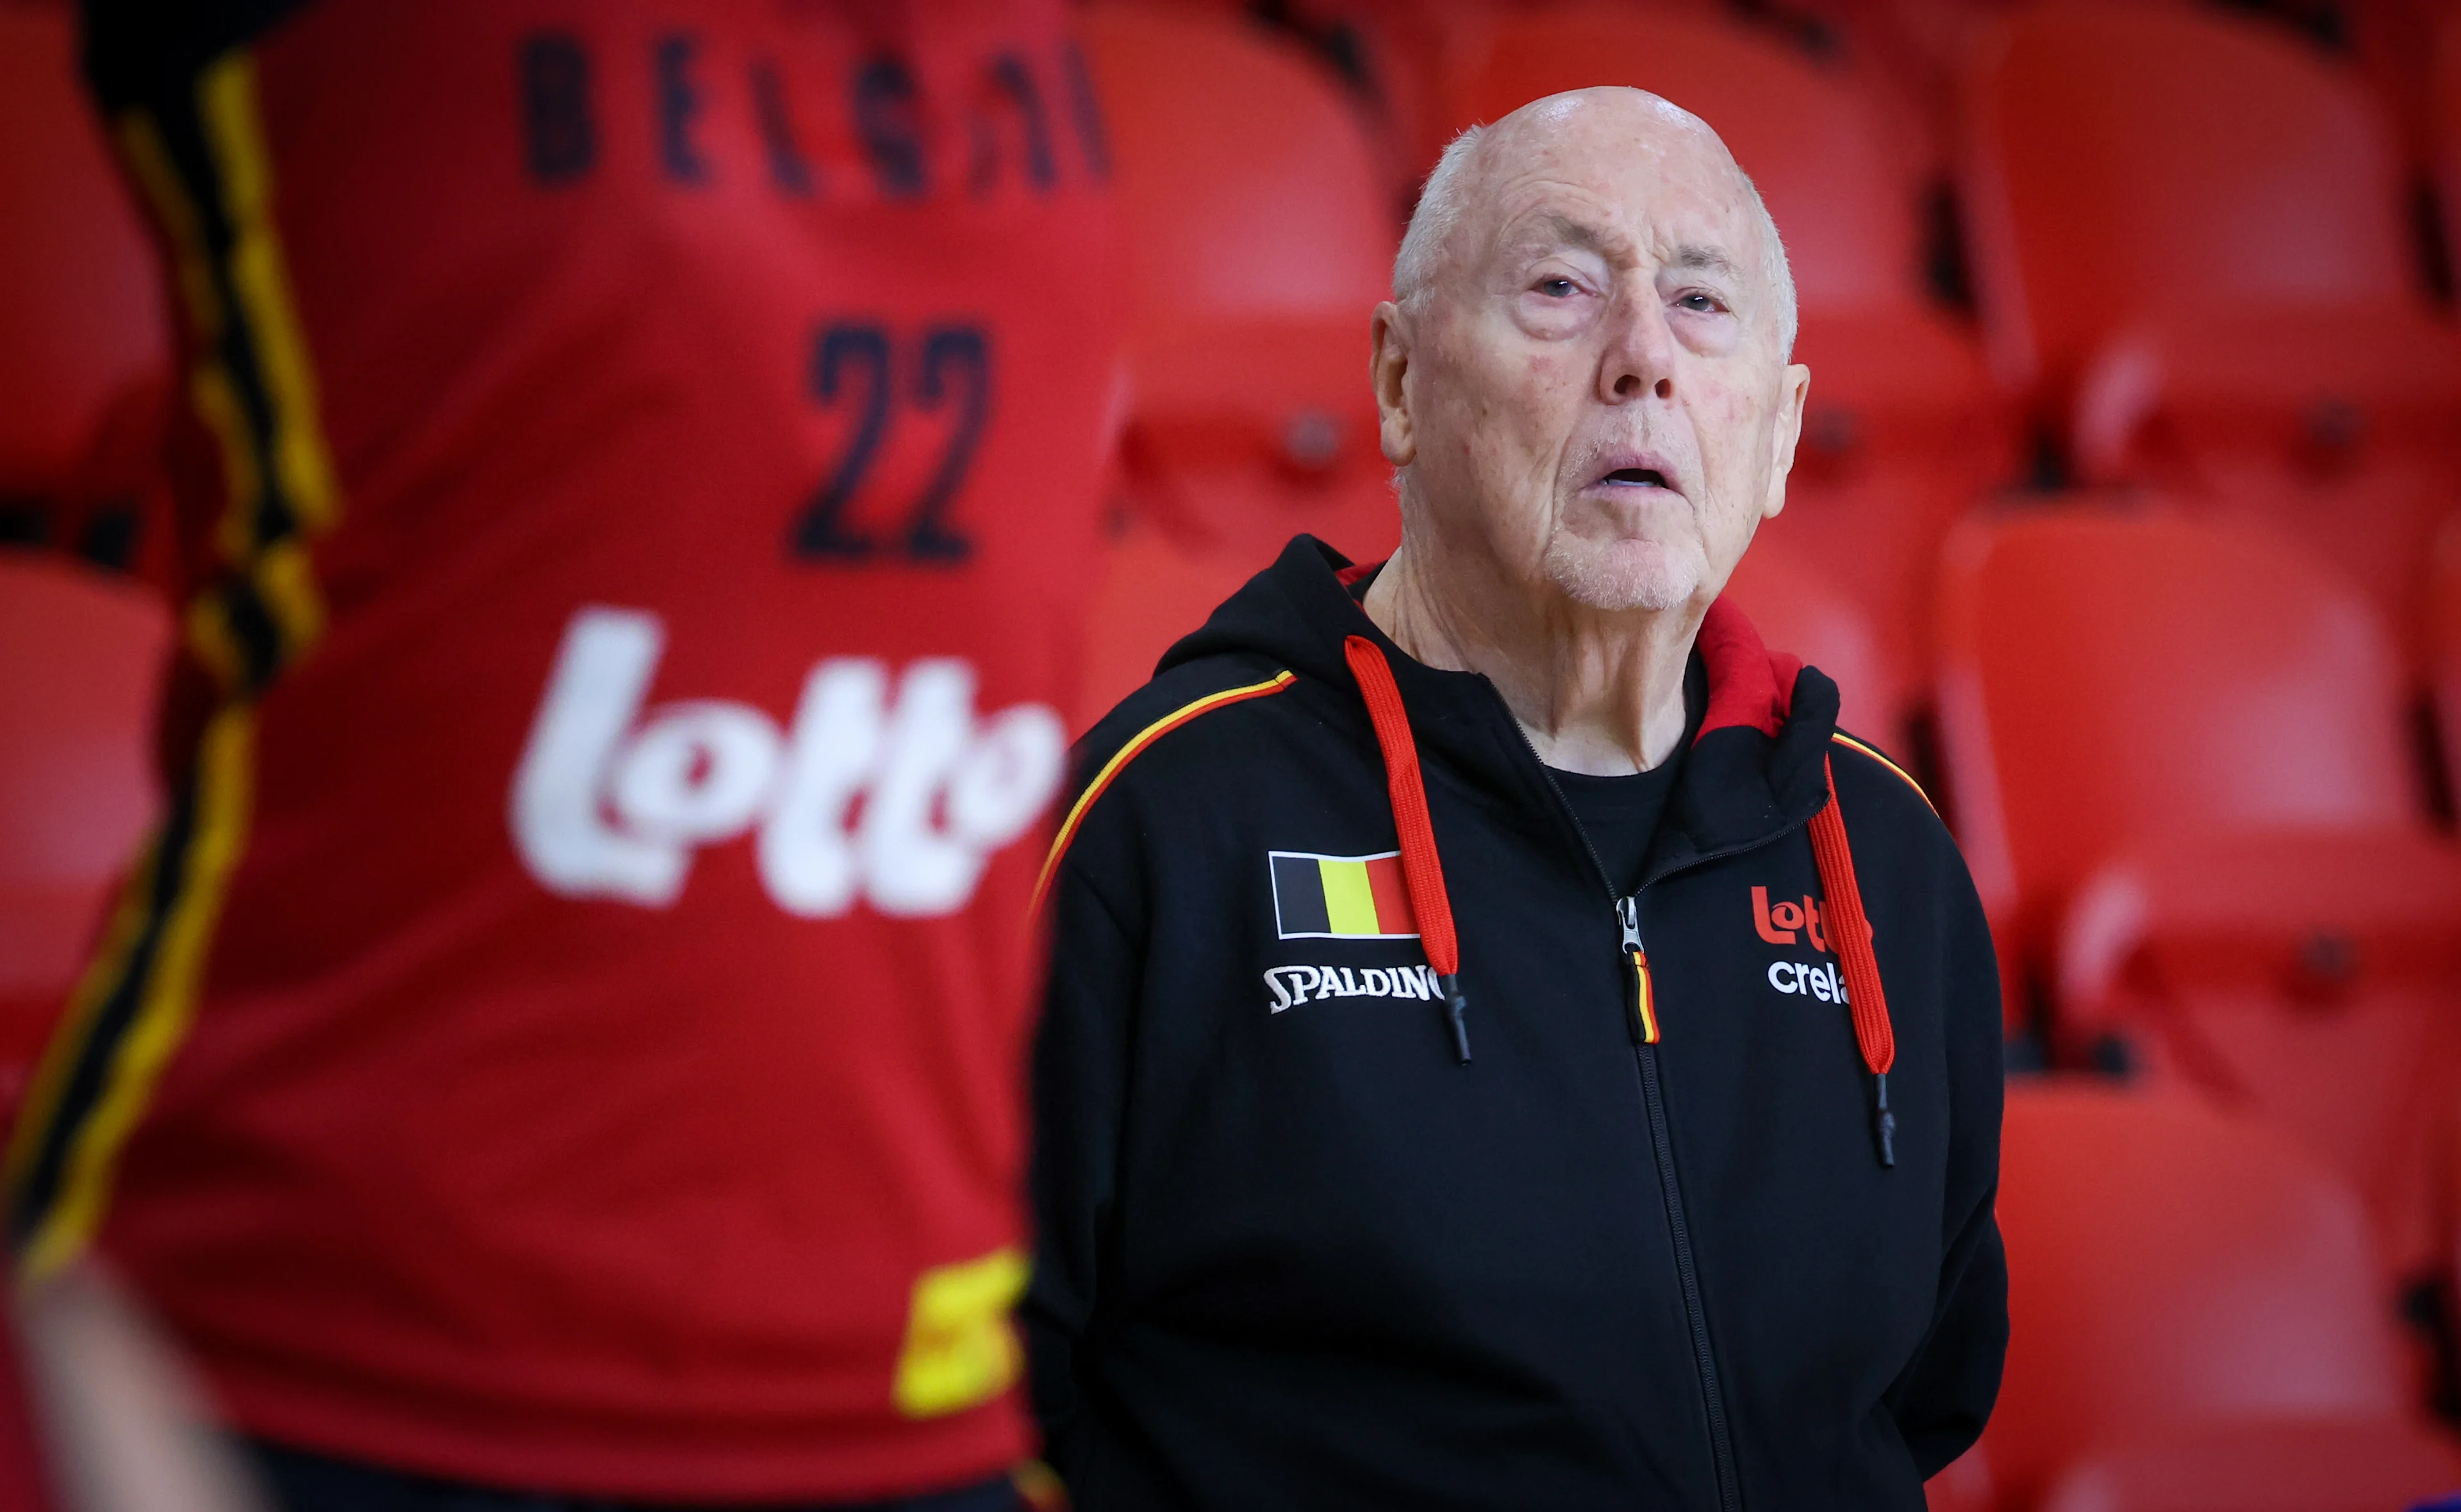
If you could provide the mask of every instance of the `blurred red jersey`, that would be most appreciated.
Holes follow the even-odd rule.
[[[1024,912],[1044,810],[1063,769],[1062,708],[1114,392],[1116,324],[1102,130],[1059,2],[333,0],[309,6],[90,5],[87,64],[123,159],[157,221],[188,326],[190,420],[178,462],[189,587],[170,815],[38,1076],[11,1153],[11,1227],[35,1267],[97,1241],[185,1336],[242,1428],[300,1446],[475,1481],[643,1499],[839,1499],[949,1485],[994,1473],[1028,1451],[1006,1308],[1020,1286],[1021,1058],[1033,974]]]

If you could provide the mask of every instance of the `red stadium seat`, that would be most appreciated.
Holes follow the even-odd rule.
[[[1925,1482],[1926,1512],[1992,1512],[1998,1504],[1985,1453],[1979,1446],[1968,1451]]]
[[[49,517],[35,523],[48,538],[75,544],[80,518],[97,504],[139,495],[153,479],[169,360],[169,336],[152,253],[76,75],[71,7],[0,6],[0,501]]]
[[[1127,236],[1132,323],[1124,484],[1131,513],[1153,524],[1203,580],[1235,585],[1265,565],[1292,534],[1310,531],[1361,561],[1388,555],[1400,533],[1367,375],[1369,312],[1386,293],[1397,237],[1384,212],[1371,145],[1353,103],[1313,59],[1261,30],[1203,12],[1101,7],[1084,16],[1085,42],[1105,108]],[[1139,670],[1134,680],[1091,685],[1092,708],[1128,692],[1169,641],[1198,624],[1215,600],[1191,596],[1185,572],[1152,575],[1116,569],[1093,617],[1094,663]]]
[[[2274,307],[2284,314],[2378,300],[2415,306],[2417,277],[2398,216],[2402,190],[2397,155],[2382,114],[2354,82],[2272,26],[2222,16],[2209,8],[2066,0],[2020,10],[1983,33],[1966,79],[1967,181],[1980,284],[1995,362],[2013,379],[2073,376],[2118,328],[2170,309]]]
[[[2297,1485],[2388,1480],[2394,1508],[2450,1488],[2457,1462],[2412,1422],[2400,1347],[2379,1300],[2376,1265],[2355,1198],[2316,1157],[2262,1123],[2225,1114],[2199,1098],[2069,1087],[2013,1087],[2008,1100],[1998,1211],[2009,1256],[2011,1340],[2003,1386],[1983,1443],[2005,1507],[2183,1512],[2295,1504],[2303,1512],[2343,1504],[2335,1501],[2230,1502],[2230,1444],[2269,1441],[2257,1461]],[[2203,1474],[2215,1477],[2203,1500],[2181,1500]]]
[[[2081,886],[2061,929],[2055,980],[2056,1030],[2072,1060],[2103,1035],[2123,1036],[2145,1076],[2186,1081],[2295,1133],[2350,1180],[2375,1220],[2382,1252],[2400,1278],[2434,1269],[2444,1253],[2442,1147],[2451,1113],[2461,1104],[2461,852],[2441,837],[2411,831],[2264,830],[2178,837],[2129,849]]]
[[[1475,67],[1464,65],[1449,96],[1455,125],[1496,118],[1532,98],[1572,88],[1616,82],[1647,88],[1696,113],[1719,132],[1764,195],[1788,248],[1802,312],[1797,356],[1813,370],[1809,403],[1786,514],[1766,528],[1769,541],[1788,541],[1866,610],[1889,663],[1915,666],[1929,639],[1934,560],[1949,524],[2012,467],[2011,433],[1970,338],[1926,303],[1920,281],[1921,158],[1888,129],[1876,92],[1854,75],[1818,67],[1771,30],[1743,27],[1717,17],[1596,4],[1550,7],[1491,29]]]
[[[2248,1422],[2101,1449],[2071,1465],[2041,1501],[2041,1512],[2386,1512],[2461,1490],[2461,1458],[2447,1435],[2404,1421],[2291,1421]]]
[[[1882,745],[1903,750],[1909,684],[1903,666],[1890,656],[1858,602],[1841,589],[1793,538],[1764,528],[1723,592],[1743,608],[1767,646],[1797,655],[1820,669],[1840,686],[1840,725]]]
[[[2150,1075],[2192,1082],[2283,1124],[2349,1174],[2374,1211],[2385,1248],[2404,1274],[2435,1254],[2433,1143],[2461,1062],[2461,854],[2428,831],[2408,754],[2398,660],[2366,603],[2271,533],[2253,525],[2079,510],[1969,522],[1951,543],[1944,599],[1941,731],[1965,848],[2012,967],[2036,970],[2053,986],[2053,1047],[2073,1062],[2106,1035],[2121,1035]]]
[[[1438,85],[1466,45],[1474,47],[1491,16],[1520,0],[1275,0],[1271,6],[1245,6],[1251,15],[1270,14],[1343,74],[1373,117],[1382,202],[1397,227],[1405,220],[1426,170],[1446,136]]]
[[[2342,564],[2385,607],[2405,637],[2415,629],[2415,562],[2461,480],[2461,347],[2429,303],[2412,235],[2409,185],[2393,126],[2358,78],[2279,23],[2219,15],[2211,8],[2067,0],[2016,12],[1986,32],[1967,79],[1966,208],[1991,354],[2003,379],[2035,387],[2046,419],[2065,436],[2084,481],[2147,481],[2206,507],[2275,520]]]
[[[1090,627],[1080,681],[1083,692],[1068,722],[1072,735],[1082,733],[1152,674],[1157,660],[1170,645],[1201,625],[1213,607],[1227,599],[1266,564],[1251,557],[1221,550],[1188,550],[1153,523],[1133,518],[1124,521],[1105,550],[1102,574],[1084,609]]]
[[[148,733],[170,628],[163,608],[138,588],[64,561],[15,552],[0,554],[0,1103],[12,1103],[19,1080],[83,963],[109,889],[133,854],[158,805]]]
[[[2081,509],[2001,514],[1969,521],[1949,542],[1942,594],[1941,735],[1958,805],[1960,839],[1987,905],[2029,948],[2042,945],[2074,887],[2119,849],[2167,834],[2265,827],[2414,828],[2422,813],[2407,744],[2401,673],[2381,624],[2362,598],[2269,530],[2227,522],[2201,522],[2160,510]]]

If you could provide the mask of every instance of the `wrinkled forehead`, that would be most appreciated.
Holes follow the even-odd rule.
[[[1505,121],[1487,142],[1461,229],[1472,261],[1524,252],[1533,244],[1583,243],[1618,264],[1644,258],[1657,263],[1699,263],[1704,255],[1721,259],[1740,274],[1763,266],[1762,230],[1744,179],[1720,139],[1695,117],[1645,94],[1617,91],[1628,97],[1602,106],[1590,99],[1543,103]]]

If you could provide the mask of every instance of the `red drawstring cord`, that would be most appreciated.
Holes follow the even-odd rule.
[[[1466,1004],[1458,983],[1458,944],[1413,736],[1402,700],[1384,656],[1371,640],[1353,634],[1345,638],[1345,657],[1359,685],[1382,756],[1401,850],[1404,879],[1427,960],[1437,979],[1460,1063],[1470,1062],[1465,1017]]]
[[[1428,962],[1438,979],[1459,1059],[1470,1061],[1465,1018],[1466,1001],[1458,985],[1458,945],[1413,735],[1398,687],[1382,652],[1364,636],[1345,637],[1345,657],[1361,690],[1385,765],[1405,881]],[[1809,836],[1827,904],[1827,933],[1842,962],[1856,1041],[1875,1084],[1874,1130],[1883,1165],[1894,1166],[1894,1118],[1888,1105],[1887,1075],[1894,1061],[1894,1032],[1830,766],[1824,757],[1830,797],[1809,822]]]
[[[1826,934],[1841,959],[1857,1046],[1875,1081],[1874,1129],[1883,1164],[1894,1166],[1894,1118],[1888,1105],[1887,1075],[1894,1060],[1894,1030],[1872,944],[1872,932],[1861,900],[1845,824],[1838,802],[1832,769],[1824,757],[1824,775],[1829,778],[1830,798],[1809,823],[1809,835],[1826,899]]]

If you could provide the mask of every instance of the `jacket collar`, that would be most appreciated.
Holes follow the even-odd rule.
[[[1356,713],[1359,736],[1372,740],[1359,690],[1342,653],[1346,636],[1365,635],[1386,655],[1422,752],[1482,798],[1509,808],[1553,814],[1577,844],[1577,825],[1495,686],[1484,674],[1436,670],[1410,657],[1370,620],[1347,586],[1367,573],[1315,538],[1299,535],[1273,564],[1164,658],[1164,666],[1231,650],[1273,656],[1299,675],[1339,689]],[[1707,674],[1708,704],[1646,866],[1647,882],[1708,858],[1756,846],[1808,821],[1828,799],[1825,757],[1839,704],[1833,682],[1789,654],[1769,652],[1740,608],[1722,599],[1706,614],[1694,649]]]

